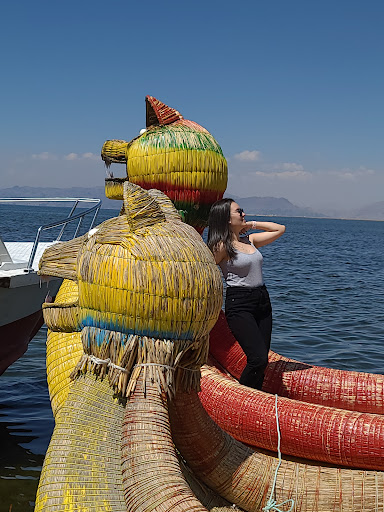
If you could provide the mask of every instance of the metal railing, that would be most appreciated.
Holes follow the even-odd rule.
[[[17,202],[18,203],[49,203],[72,202],[74,203],[69,214],[65,219],[40,226],[37,231],[34,243],[32,247],[27,266],[25,271],[30,273],[33,269],[33,261],[35,257],[42,232],[51,229],[62,226],[60,232],[55,241],[56,242],[60,241],[68,224],[78,221],[75,232],[72,237],[72,239],[77,236],[81,227],[84,217],[93,213],[93,217],[90,225],[89,230],[93,228],[95,222],[102,203],[101,199],[81,198],[0,198],[0,204],[5,203]],[[78,207],[79,203],[90,203],[94,205],[81,213],[75,215],[76,208]]]

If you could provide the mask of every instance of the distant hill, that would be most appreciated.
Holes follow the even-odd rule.
[[[255,197],[240,198],[237,200],[246,213],[252,215],[263,215],[286,216],[318,217],[327,217],[323,214],[315,211],[307,207],[300,207],[295,205],[285,198],[265,197],[259,197],[255,196]]]
[[[354,218],[368,220],[384,220],[384,201],[380,201],[364,207],[357,210],[353,213]]]

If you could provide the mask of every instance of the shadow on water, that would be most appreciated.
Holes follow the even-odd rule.
[[[46,328],[43,328],[31,343],[26,354],[2,375],[0,381],[0,482],[0,512],[9,512],[11,506],[12,512],[33,512],[37,488],[44,457],[53,428],[53,421],[45,375],[45,350]]]
[[[11,506],[13,512],[33,510],[35,497],[41,470],[44,458],[43,454],[37,455],[21,445],[29,443],[38,437],[37,435],[28,435],[28,430],[23,424],[13,423],[0,423],[0,424],[1,453],[0,458],[1,467],[0,472],[0,511],[9,512]],[[0,422],[4,419],[0,413]]]

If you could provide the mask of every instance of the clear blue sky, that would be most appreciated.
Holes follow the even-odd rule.
[[[384,99],[384,2],[376,0],[291,1],[281,0],[231,2],[205,1],[184,2],[72,1],[22,1],[4,2],[1,9],[1,135],[0,188],[16,185],[57,186],[103,185],[105,172],[98,155],[104,140],[113,138],[132,139],[145,125],[145,95],[150,94],[179,110],[184,116],[206,127],[219,142],[229,163],[229,192],[244,197],[255,195],[284,197],[299,205],[327,208],[360,206],[384,199]],[[124,167],[114,165],[114,175],[124,175]]]

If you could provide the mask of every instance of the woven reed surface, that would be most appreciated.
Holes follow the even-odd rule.
[[[105,381],[96,380],[94,376],[88,375],[77,380],[71,388],[67,399],[57,415],[56,424],[44,463],[37,494],[35,512],[63,512],[63,510],[105,512],[127,512],[122,491],[121,460],[121,429],[123,417],[123,407],[113,397],[113,392]]]
[[[384,379],[383,375],[332,369],[309,365],[279,355],[270,351],[269,358],[269,364],[266,370],[263,387],[264,391],[293,399],[343,409],[378,414],[384,414]],[[210,333],[210,353],[228,372],[238,379],[246,363],[246,357],[242,350],[229,329],[224,315],[221,311],[218,321]]]
[[[240,510],[216,493],[202,482],[191,470],[186,464],[184,460],[177,454],[182,473],[193,493],[202,504],[209,510],[219,512],[232,511]]]
[[[179,124],[152,128],[146,132],[139,138],[133,141],[128,150],[127,173],[129,180],[146,188],[155,188],[165,191],[168,196],[170,191],[174,192],[173,200],[191,200],[190,191],[196,191],[201,203],[213,202],[216,197],[221,197],[226,187],[227,179],[227,164],[220,147],[213,137],[207,132],[199,131],[181,123]]]
[[[128,143],[120,140],[105,142],[102,149],[102,158],[108,166],[113,162],[127,162],[126,170],[128,179],[146,189],[154,188],[162,190],[175,204],[177,209],[185,211],[186,221],[200,231],[204,228],[207,222],[210,206],[216,201],[222,197],[227,185],[227,163],[219,145],[208,131],[196,123],[166,114],[167,122],[174,121],[170,124],[158,126],[150,126],[146,132]],[[111,183],[106,183],[106,197],[119,198],[118,187]],[[155,112],[151,108],[153,121],[157,119]],[[177,112],[165,106],[167,112]],[[161,118],[165,112],[160,113],[161,108],[158,112]]]
[[[78,254],[83,244],[87,239],[87,235],[82,236],[65,242],[59,242],[51,246],[45,250],[39,262],[39,275],[46,275],[64,278],[74,280],[76,279],[77,259]]]
[[[220,309],[222,283],[212,255],[193,228],[180,221],[166,221],[156,202],[149,194],[142,194],[139,190],[139,194],[132,194],[131,203],[126,206],[130,212],[130,216],[124,216],[99,226],[99,230],[84,246],[79,257],[79,304],[87,321],[104,328],[160,338],[193,338],[205,336],[215,323]],[[127,182],[124,187],[133,186]]]
[[[39,275],[48,275],[57,277],[61,277],[65,279],[76,281],[78,272],[78,256],[83,246],[91,236],[86,234],[82,236],[68,241],[58,243],[51,246],[45,250],[39,262]],[[109,223],[117,225],[115,219],[108,219],[102,223],[103,229],[108,230]],[[48,307],[52,304],[47,303],[43,306]],[[124,222],[122,224],[126,227],[128,223]]]
[[[177,395],[170,405],[170,415],[173,439],[177,448],[191,469],[208,485],[230,501],[249,511],[259,511],[265,505],[268,498],[278,460],[274,455],[258,450],[252,450],[229,436],[217,426],[205,411],[195,393]],[[313,463],[304,460],[283,458],[277,477],[275,498],[278,503],[290,498],[295,500],[295,510],[299,512],[383,511],[384,505],[384,472],[348,469]]]
[[[164,214],[167,221],[182,221],[179,211],[175,207],[171,200],[163,193],[156,189],[150,189],[147,191],[150,196],[154,198],[161,208]]]
[[[284,398],[278,398],[278,410],[281,438],[281,450],[284,454],[356,468],[384,470],[384,416],[343,410]],[[201,390],[200,398],[204,407],[214,421],[222,428],[237,439],[249,445],[275,451],[278,444],[275,409],[275,396],[270,394],[240,385],[214,367],[205,366],[202,370]]]
[[[105,181],[105,194],[107,198],[117,200],[123,200],[123,185],[126,178],[106,178]]]
[[[48,328],[57,332],[67,332],[79,331],[81,330],[80,315],[80,311],[77,303],[71,304],[60,303],[56,301],[54,304],[48,303],[43,303],[43,312],[44,320]]]
[[[102,145],[101,157],[104,162],[108,168],[112,163],[126,163],[126,155],[127,149],[129,142],[122,140],[108,140]]]
[[[222,285],[220,275],[211,253],[195,230],[183,222],[169,199],[158,190],[147,191],[132,183],[124,182],[124,214],[98,226],[93,234],[82,239],[76,259],[72,255],[73,244],[61,245],[61,256],[57,255],[59,268],[65,275],[66,247],[72,256],[70,270],[76,269],[76,279],[78,286],[78,300],[44,305],[45,320],[52,330],[70,332],[81,330],[84,355],[72,373],[72,378],[88,370],[101,375],[106,373],[116,392],[128,397],[134,386],[135,373],[130,380],[134,383],[128,386],[131,371],[135,364],[150,364],[158,362],[169,367],[165,373],[157,370],[156,382],[171,394],[177,390],[199,389],[199,368],[207,359],[207,338],[209,331],[215,323],[221,307]],[[42,256],[48,261],[54,261],[49,251]]]
[[[156,386],[149,381],[145,382],[146,394],[144,395],[144,388],[143,379],[139,379],[134,393],[127,403],[123,424],[122,449],[122,466],[124,493],[127,509],[137,512],[152,511],[207,511],[193,494],[182,474],[171,437],[166,398],[162,397],[159,393]]]
[[[80,359],[83,353],[83,348],[81,340],[81,334],[78,332],[69,332],[71,333],[56,332],[49,330],[47,338],[47,378],[52,410],[55,417],[67,397],[71,381],[69,376]],[[66,304],[70,304],[78,300],[78,287],[75,282],[68,280],[64,280],[56,296],[55,303]]]
[[[83,350],[80,333],[61,333],[49,331],[47,338],[47,378],[52,410],[55,416],[67,398],[71,381],[69,376],[83,354]]]
[[[208,486],[229,501],[246,510],[255,511],[260,510],[271,480],[274,460],[264,460],[262,465],[252,469],[249,463],[252,455],[251,449],[237,441],[221,430],[208,416],[195,393],[179,394],[170,403],[170,413],[172,436],[176,446],[192,471]]]
[[[148,127],[152,125],[165,124],[169,124],[181,119],[183,119],[183,117],[178,111],[162,102],[151,96],[147,95],[146,98],[146,126]]]

